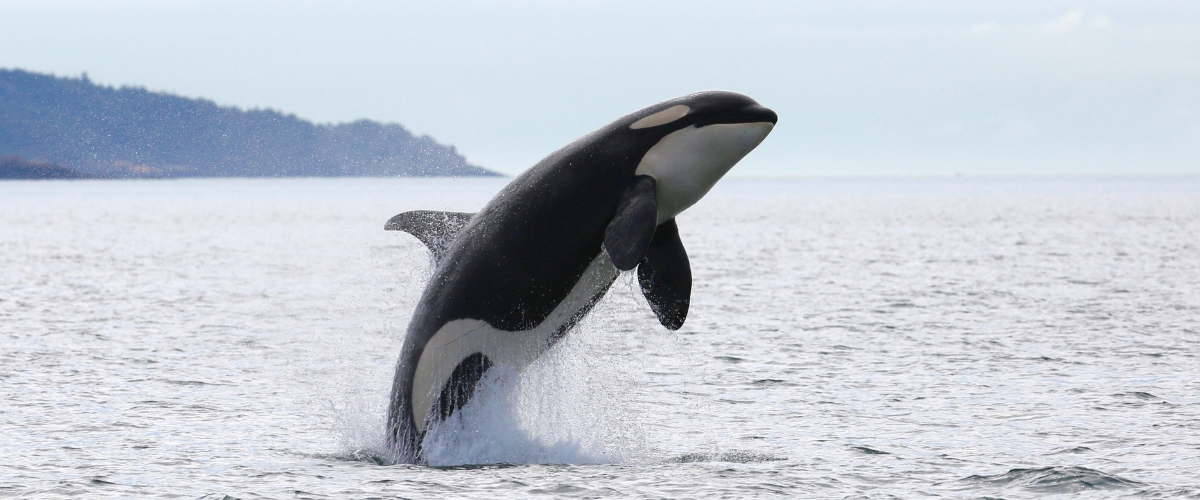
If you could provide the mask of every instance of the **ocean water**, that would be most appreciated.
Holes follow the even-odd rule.
[[[507,181],[491,179],[220,179],[153,181],[13,181],[0,183],[0,497],[316,498],[575,497],[1041,498],[1050,495],[1153,498],[1200,497],[1200,177],[1162,178],[725,180],[677,221],[695,273],[691,315],[678,333],[658,327],[631,275],[623,275],[589,319],[524,373],[490,372],[479,397],[426,440],[431,466],[386,465],[381,451],[387,394],[406,323],[430,273],[428,253],[413,237],[381,229],[388,216],[410,209],[477,210]]]

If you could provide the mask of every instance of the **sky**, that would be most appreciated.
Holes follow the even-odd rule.
[[[868,176],[1200,174],[1200,2],[1195,0],[1131,1],[748,1],[354,1],[110,1],[0,0],[0,66],[66,76],[88,75],[93,82],[114,86],[134,85],[244,108],[272,108],[325,124],[367,118],[394,123],[456,147],[472,163],[509,174],[519,173],[557,148],[625,114],[662,100],[710,88],[742,92],[776,111],[781,120],[770,137],[729,174],[735,176]]]

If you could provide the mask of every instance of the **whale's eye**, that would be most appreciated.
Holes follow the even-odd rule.
[[[642,118],[630,125],[630,129],[639,129],[653,127],[666,124],[677,120],[687,115],[691,109],[685,105],[677,105]]]

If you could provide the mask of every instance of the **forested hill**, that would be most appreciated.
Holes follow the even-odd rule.
[[[60,165],[80,172],[84,176],[115,177],[272,176],[453,176],[498,174],[470,164],[451,146],[440,145],[428,136],[416,137],[398,123],[383,124],[366,120],[334,125],[320,125],[272,110],[245,110],[133,87],[114,88],[94,84],[86,78],[59,77],[23,71],[0,69],[0,155]]]

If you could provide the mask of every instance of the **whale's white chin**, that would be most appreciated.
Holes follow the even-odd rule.
[[[656,199],[658,206],[658,222],[662,223],[672,218],[695,203],[708,192],[717,181],[739,161],[765,139],[775,124],[768,122],[755,123],[715,124],[702,127],[691,126],[668,134],[644,155],[636,170],[636,175],[649,175],[656,180]]]

